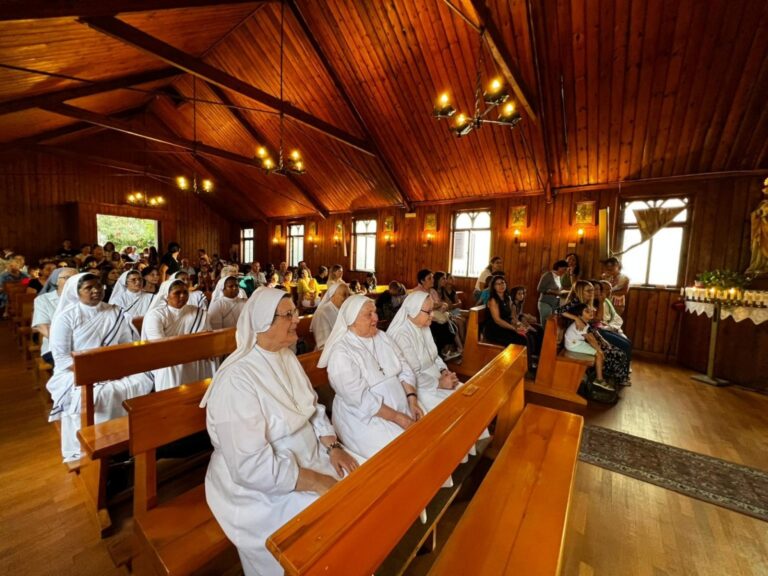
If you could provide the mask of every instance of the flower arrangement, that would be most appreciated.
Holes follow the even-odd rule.
[[[723,290],[733,288],[737,288],[742,289],[749,284],[751,279],[740,273],[729,270],[723,270],[717,269],[715,270],[703,272],[696,276],[696,284],[708,288],[715,288]]]

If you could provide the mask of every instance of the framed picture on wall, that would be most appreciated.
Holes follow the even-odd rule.
[[[527,205],[518,205],[516,206],[510,206],[508,216],[508,228],[522,228],[528,226],[527,215]]]
[[[580,202],[576,202],[575,207],[575,225],[595,225],[596,217],[596,201],[582,201]]]
[[[317,222],[313,221],[309,221],[307,225],[308,235],[311,236],[316,237],[317,235],[317,226],[318,228]]]
[[[394,230],[394,217],[392,216],[385,216],[384,221],[383,228],[385,232],[393,232]]]
[[[424,231],[437,231],[437,218],[436,213],[427,213],[425,216],[425,220]]]

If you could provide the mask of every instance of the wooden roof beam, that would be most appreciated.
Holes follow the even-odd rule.
[[[256,206],[254,202],[249,202],[245,194],[242,193],[241,190],[232,185],[227,176],[212,162],[206,158],[197,156],[196,160],[207,171],[213,176],[216,181],[223,183],[242,199],[246,204],[246,208],[256,214],[256,218],[264,223],[268,223],[268,217],[261,209]]]
[[[119,13],[164,10],[169,9],[202,7],[215,5],[240,4],[256,4],[275,0],[154,0],[150,3],[144,0],[7,0],[0,4],[0,21],[30,19],[109,16]]]
[[[106,92],[170,78],[177,76],[182,73],[176,68],[165,68],[165,69],[139,73],[112,79],[92,82],[85,85],[56,91],[34,96],[29,96],[22,98],[0,102],[0,115],[21,111]]]
[[[527,115],[537,125],[539,121],[537,110],[529,90],[524,83],[520,71],[512,65],[512,60],[502,40],[501,33],[491,18],[484,0],[460,0],[464,10],[460,15],[465,19],[471,22],[477,29],[485,29],[485,40],[496,64],[511,87],[520,106],[526,111]],[[443,0],[452,10],[458,10],[449,0]]]
[[[251,124],[243,112],[235,106],[234,102],[230,99],[226,92],[216,85],[209,85],[213,92],[225,105],[229,107],[229,112],[233,115],[235,119],[250,135],[256,142],[268,148],[278,149],[270,144],[265,135],[257,128]],[[288,173],[287,177],[289,181],[309,202],[322,218],[325,219],[329,216],[329,212],[327,208],[319,198],[300,181],[300,176],[295,176]]]
[[[249,166],[261,169],[260,165],[254,159],[201,143],[196,143],[174,135],[165,135],[140,127],[136,127],[125,121],[96,113],[67,104],[61,103],[43,107],[44,110],[85,122],[141,138],[185,149],[189,151],[221,158]]]
[[[397,179],[389,163],[372,137],[364,120],[354,104],[339,76],[336,72],[312,31],[300,10],[295,0],[288,0],[288,5],[306,37],[348,108],[355,118],[372,148],[380,164],[396,191],[404,208],[410,212],[412,206],[408,193]]]
[[[118,40],[210,83],[242,95],[276,110],[282,110],[285,115],[319,132],[369,155],[376,156],[369,142],[352,135],[318,118],[255,87],[208,64],[202,60],[184,52],[132,26],[113,17],[79,18],[80,22],[102,33]]]

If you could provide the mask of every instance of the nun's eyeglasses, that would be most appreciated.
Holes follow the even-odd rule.
[[[295,308],[290,311],[280,314],[278,313],[274,314],[274,317],[297,318],[299,317],[299,308]]]
[[[420,309],[420,312],[422,312],[428,315],[429,315],[433,314],[434,310],[432,309],[428,310]]]

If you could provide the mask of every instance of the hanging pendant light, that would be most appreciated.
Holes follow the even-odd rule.
[[[284,154],[284,112],[283,89],[284,67],[283,63],[284,53],[284,20],[285,4],[284,0],[281,3],[280,36],[280,100],[279,123],[279,146],[277,163],[275,162],[269,152],[264,146],[260,146],[256,152],[256,157],[260,160],[262,168],[270,174],[288,175],[293,174],[300,175],[306,172],[304,161],[298,149],[294,149],[287,155]]]
[[[181,175],[176,178],[176,184],[179,189],[183,191],[190,190],[196,194],[213,192],[214,188],[214,182],[210,179],[205,178],[198,181],[198,176],[195,169],[191,178]],[[195,164],[197,155],[196,150],[197,143],[196,132],[196,76],[193,76],[193,142],[193,148],[192,152],[193,164]]]

